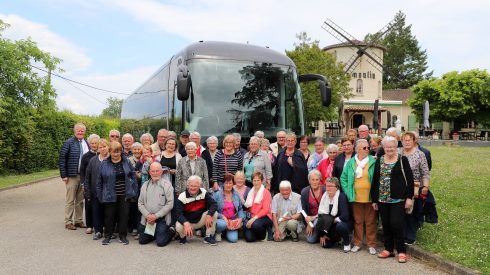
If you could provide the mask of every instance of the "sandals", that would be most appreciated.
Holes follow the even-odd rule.
[[[399,253],[398,256],[398,262],[401,263],[406,263],[407,261],[407,255],[404,253]]]
[[[384,250],[378,254],[378,258],[382,258],[383,259],[390,257],[394,257],[396,255],[392,252],[390,252],[386,250]]]

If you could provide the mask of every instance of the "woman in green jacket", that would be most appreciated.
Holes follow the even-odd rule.
[[[351,158],[346,165],[341,176],[341,186],[348,200],[352,205],[352,212],[354,220],[354,234],[352,252],[356,252],[360,250],[362,246],[364,224],[366,227],[366,237],[370,255],[376,255],[376,211],[372,208],[370,193],[371,185],[373,177],[375,160],[369,153],[369,143],[364,139],[359,139],[356,143],[356,153],[355,157]]]

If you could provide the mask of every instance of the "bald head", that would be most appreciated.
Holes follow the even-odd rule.
[[[155,182],[159,180],[160,180],[163,170],[161,164],[158,162],[153,162],[150,166],[150,168],[149,172],[153,181]]]

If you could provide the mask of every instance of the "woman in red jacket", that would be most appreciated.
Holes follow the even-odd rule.
[[[266,189],[262,183],[264,178],[261,172],[255,172],[252,177],[253,188],[250,191],[245,202],[245,206],[248,210],[247,217],[249,218],[243,227],[246,242],[253,242],[259,240],[263,240],[266,236],[267,230],[272,226],[271,213],[271,204],[272,198],[270,192]]]

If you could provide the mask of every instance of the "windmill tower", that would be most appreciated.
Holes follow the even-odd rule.
[[[339,124],[346,130],[352,128],[356,128],[362,124],[366,124],[380,135],[382,113],[386,113],[384,125],[387,127],[391,124],[391,114],[385,106],[401,105],[402,101],[387,101],[382,99],[382,91],[383,73],[389,73],[383,65],[383,56],[386,48],[376,44],[392,27],[392,22],[389,23],[376,33],[371,40],[363,41],[357,39],[331,20],[327,18],[321,27],[325,30],[340,42],[323,48],[324,51],[331,53],[336,57],[337,61],[343,63],[345,72],[351,76],[349,85],[353,92],[353,97],[348,100],[343,100],[341,106],[339,106]]]

